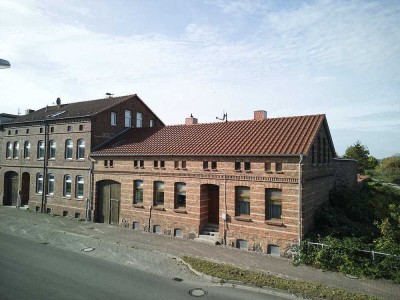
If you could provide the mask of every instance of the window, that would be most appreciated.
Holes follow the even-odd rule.
[[[83,131],[83,125],[79,125],[79,131]]]
[[[174,237],[182,238],[183,236],[183,230],[181,229],[177,228],[175,229],[174,230]]]
[[[77,147],[77,159],[84,159],[85,153],[85,141],[83,140],[78,140],[77,145],[78,149]]]
[[[282,163],[275,163],[275,171],[277,172],[281,172],[282,170]]]
[[[153,167],[156,168],[158,168],[158,161],[155,160],[153,163]]]
[[[50,141],[49,142],[49,149],[48,158],[51,159],[55,159],[56,151],[56,142],[52,140]]]
[[[29,141],[26,141],[24,144],[24,158],[30,158],[30,151],[31,145]]]
[[[282,190],[280,189],[267,189],[265,190],[266,202],[266,218],[267,220],[272,219],[281,219],[282,217]]]
[[[134,183],[134,195],[133,204],[143,204],[143,181],[141,180],[135,180]]]
[[[104,167],[108,168],[108,160],[104,160]]]
[[[160,166],[161,168],[165,168],[165,161],[160,161]]]
[[[312,164],[315,164],[315,147],[313,144],[311,150]]]
[[[116,126],[117,120],[117,116],[115,112],[111,112],[111,124],[112,126]]]
[[[243,216],[241,215],[249,216],[250,214],[250,188],[248,187],[235,187],[236,199],[236,216]]]
[[[67,132],[71,132],[71,126],[67,126]]]
[[[132,225],[132,229],[136,230],[140,230],[140,222],[133,222]]]
[[[154,205],[157,206],[163,206],[164,204],[164,182],[160,181],[155,181],[154,184]]]
[[[110,168],[113,168],[113,160],[110,160],[109,163]]]
[[[18,135],[18,130],[15,130],[15,135]]]
[[[71,140],[66,140],[65,145],[65,159],[72,159],[73,153],[73,141]]]
[[[125,113],[125,127],[131,127],[131,111],[126,110]]]
[[[54,127],[51,127],[50,130],[51,133],[55,132],[54,131]]]
[[[143,122],[142,117],[142,113],[138,112],[137,111],[136,118],[136,126],[137,128],[141,128],[142,126],[142,120]]]
[[[211,164],[211,169],[213,170],[217,170],[217,162],[216,161],[212,161]]]
[[[174,167],[175,169],[179,169],[179,161],[174,161]]]
[[[11,130],[8,130],[8,135],[11,135]]]
[[[203,161],[203,170],[208,170],[208,161]]]
[[[40,128],[39,131],[41,133],[43,133],[43,128]]]
[[[245,161],[244,166],[245,171],[251,171],[251,163],[250,162],[246,162]]]
[[[7,142],[6,154],[6,158],[11,158],[12,151],[12,147],[13,147],[11,142]]]
[[[280,247],[276,245],[268,245],[267,248],[267,254],[269,254],[273,256],[280,256]]]
[[[65,175],[64,177],[64,181],[63,196],[68,197],[72,196],[71,195],[72,183],[72,179],[70,175]]]
[[[240,249],[241,250],[248,251],[248,242],[246,240],[238,239],[236,242],[236,248]]]
[[[139,163],[140,161],[140,168],[144,168],[144,160],[140,160]]]
[[[54,189],[55,183],[54,185],[55,181],[54,176],[53,174],[48,174],[48,179],[47,194],[53,195],[54,193]]]
[[[159,225],[154,225],[153,228],[153,233],[160,234],[162,234],[161,226]]]
[[[26,134],[29,134],[29,129],[26,129]]]
[[[271,170],[271,163],[269,162],[265,162],[264,164],[264,168],[265,172],[270,172]]]
[[[186,184],[184,183],[175,183],[175,208],[185,208],[186,206]]]
[[[149,127],[154,127],[154,120],[150,119],[149,123]]]
[[[186,169],[186,161],[182,161],[181,164],[182,169]]]
[[[37,154],[37,158],[39,159],[43,159],[44,157],[45,148],[44,147],[44,143],[41,139],[39,142],[38,140]]]
[[[13,158],[16,159],[18,158],[19,154],[19,142],[14,142],[13,149]]]
[[[77,176],[76,179],[76,197],[79,198],[83,198],[84,188],[84,180],[83,176]]]
[[[36,193],[41,194],[43,193],[43,175],[40,173],[39,172],[36,176]]]
[[[241,162],[235,162],[235,171],[241,171]]]

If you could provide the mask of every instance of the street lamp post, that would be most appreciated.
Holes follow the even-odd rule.
[[[10,68],[11,65],[9,61],[2,59],[0,59],[0,69],[9,68]]]

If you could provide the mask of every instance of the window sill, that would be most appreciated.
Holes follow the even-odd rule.
[[[284,174],[284,172],[282,171],[276,171],[276,174]]]
[[[180,168],[174,168],[174,170],[180,170]]]
[[[252,222],[252,219],[249,217],[239,216],[235,216],[235,220],[239,221],[248,222]]]
[[[157,167],[153,167],[153,169],[160,169]]]
[[[283,222],[277,219],[278,220],[267,220],[266,219],[265,224],[275,226],[284,227],[284,226]]]
[[[161,167],[162,170],[166,170],[166,168],[165,167]]]
[[[270,171],[265,171],[266,174],[272,174],[274,172]]]
[[[135,208],[139,208],[144,209],[144,206],[141,204],[133,204],[134,209]]]
[[[177,208],[173,210],[175,211],[174,212],[183,214],[187,214],[187,212],[185,208]]]
[[[76,197],[75,200],[78,201],[83,201],[83,197]]]
[[[187,171],[189,169],[185,168],[182,168],[182,170]]]
[[[241,173],[243,171],[241,170],[235,170],[235,172]]]
[[[145,169],[145,167],[140,167],[140,169]]]
[[[245,170],[246,173],[252,173],[252,171],[250,170]]]
[[[214,172],[218,171],[218,169],[212,169],[213,173]]]
[[[206,168],[205,170],[203,167],[203,171],[210,171],[210,169]]]
[[[63,196],[63,199],[67,200],[71,200],[71,196]]]
[[[159,211],[166,211],[164,207],[157,206],[153,206],[153,209]]]

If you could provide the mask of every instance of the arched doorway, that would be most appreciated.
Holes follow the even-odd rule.
[[[120,202],[121,188],[121,184],[118,182],[110,180],[103,180],[96,183],[97,188],[96,211],[96,216],[95,221],[101,223],[115,224],[118,225],[119,223]]]
[[[5,173],[4,182],[4,192],[3,205],[6,206],[17,206],[18,202],[18,188],[19,184],[18,173],[11,171]]]
[[[28,205],[29,200],[30,182],[30,174],[26,172],[25,171],[22,175],[21,195],[21,207],[24,206]]]

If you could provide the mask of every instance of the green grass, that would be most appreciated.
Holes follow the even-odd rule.
[[[239,281],[248,284],[252,284],[259,287],[263,287],[264,286],[283,290],[307,298],[338,299],[358,300],[369,299],[376,299],[378,298],[359,293],[350,292],[342,289],[329,287],[321,284],[309,282],[286,279],[274,276],[242,269],[230,265],[217,263],[192,257],[185,256],[181,258],[187,263],[190,264],[192,268],[204,274],[219,278],[223,281],[230,280]]]

